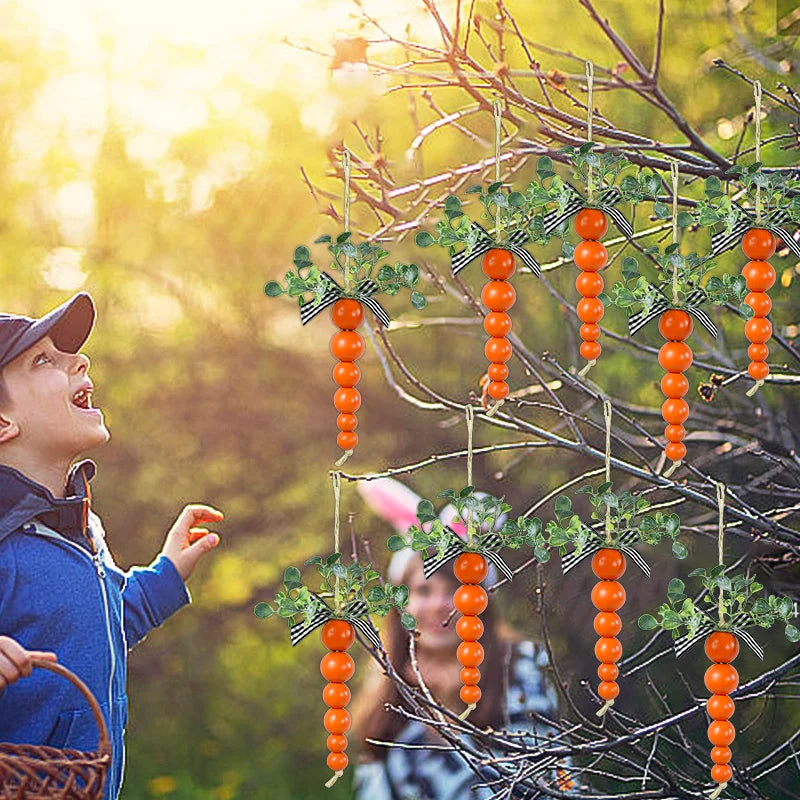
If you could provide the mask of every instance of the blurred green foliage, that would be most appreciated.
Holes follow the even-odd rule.
[[[18,2],[0,2],[0,280],[3,310],[41,315],[79,287],[93,292],[100,316],[88,345],[97,404],[104,408],[113,439],[96,454],[95,502],[120,565],[150,562],[180,509],[187,502],[208,502],[225,511],[220,548],[203,562],[189,583],[195,601],[131,655],[126,800],[295,800],[349,797],[349,774],[328,792],[319,660],[324,650],[314,636],[292,650],[285,626],[253,616],[253,604],[274,594],[284,567],[331,548],[333,502],[328,472],[338,454],[325,314],[301,331],[295,304],[264,297],[264,282],[283,278],[297,244],[338,232],[340,225],[319,212],[298,170],[303,165],[313,181],[324,180],[328,151],[344,131],[347,143],[359,144],[343,105],[330,135],[304,125],[295,84],[266,90],[233,73],[225,79],[244,91],[245,106],[229,116],[215,110],[202,125],[172,137],[165,154],[152,162],[130,154],[135,131],[109,107],[97,149],[89,154],[60,130],[49,131],[40,159],[19,160],[17,137],[31,135],[31,113],[49,85],[72,67],[70,52],[42,37],[35,19]],[[661,84],[712,145],[730,151],[717,135],[717,120],[747,107],[748,87],[722,71],[706,71],[711,56],[728,52],[734,34],[717,4],[669,0]],[[346,467],[362,472],[403,463],[464,445],[464,427],[448,414],[419,412],[403,402],[388,385],[370,347],[362,365],[359,449]],[[436,327],[427,335],[412,327],[392,333],[392,340],[419,376],[446,393],[466,399],[484,370],[482,327],[477,319],[453,336]],[[519,507],[584,467],[569,454],[515,456],[501,453],[476,459],[476,483]],[[612,66],[618,57],[576,3],[554,12],[552,4],[510,2],[520,26],[534,36]],[[523,340],[563,353],[577,352],[573,320],[531,280],[520,276],[513,325]],[[415,132],[402,94],[390,94],[365,108],[366,128],[380,120],[385,148],[400,181],[413,171],[401,156]],[[656,383],[642,380],[627,351],[608,346],[600,377],[608,391],[655,408]],[[645,59],[652,50],[656,3],[603,2],[602,13]],[[88,236],[72,236],[54,209],[53,197],[73,180],[88,183],[95,203]],[[658,139],[675,135],[670,122],[620,92],[601,100],[621,124]],[[432,137],[424,152],[426,175],[484,155],[478,145],[448,131]],[[345,484],[343,507],[382,563],[388,530],[365,511],[352,484]],[[423,496],[463,480],[464,463],[449,462],[407,478]],[[393,298],[385,303],[390,315],[405,321],[465,313],[455,300],[434,294],[424,315]],[[508,603],[509,618],[528,634],[535,635],[533,573]],[[250,69],[270,70],[283,51],[248,44]],[[217,180],[220,160],[245,152],[247,167],[229,180]],[[560,588],[565,605],[588,601],[587,584],[574,580]],[[310,25],[292,37],[322,50],[331,42]],[[269,133],[259,138],[241,122],[250,113],[267,117]],[[555,643],[562,655],[584,636],[566,626]],[[410,240],[392,247],[392,256],[413,262],[420,254]],[[64,269],[78,257],[86,280],[65,286]],[[510,438],[476,426],[476,446]],[[573,658],[564,661],[570,680],[590,673]],[[570,297],[573,276],[565,269],[553,284]],[[737,65],[763,80],[770,78],[739,53]],[[170,54],[176,65],[203,55],[177,49]],[[446,111],[465,100],[454,93],[438,98]],[[609,312],[609,326],[622,331],[623,318],[619,310]],[[519,49],[511,44],[507,60],[523,67]],[[366,227],[374,222],[355,205],[354,218]],[[495,6],[481,0],[475,11],[492,16]],[[554,57],[547,66],[575,69],[566,59]],[[369,664],[362,652],[353,686]],[[638,609],[659,588],[638,593]],[[490,137],[490,117],[474,125]],[[204,203],[198,201],[212,174],[214,183]],[[769,13],[751,21],[766,32]],[[667,558],[655,574],[677,569]],[[544,411],[537,422],[554,423]],[[466,279],[479,285],[476,269]],[[534,92],[534,80],[519,82]]]

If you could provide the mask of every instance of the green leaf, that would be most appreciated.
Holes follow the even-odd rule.
[[[256,617],[264,619],[272,616],[275,612],[269,604],[265,602],[260,602],[255,605],[254,609],[254,613]]]
[[[569,497],[562,495],[557,498],[555,505],[555,511],[556,517],[560,520],[570,516],[572,512],[572,504]]]
[[[508,197],[508,205],[512,207],[519,207],[524,206],[526,201],[525,197],[522,193],[514,191],[510,193]]]
[[[551,173],[553,169],[553,163],[550,157],[546,156],[541,156],[538,160],[536,170],[540,178],[545,177],[547,173]]]
[[[639,267],[637,259],[632,256],[628,256],[623,260],[622,269],[623,276],[625,280],[629,280],[639,275]]]
[[[404,549],[407,545],[405,540],[402,536],[398,535],[394,535],[389,538],[387,542],[387,546],[390,551],[395,552]]]
[[[274,281],[270,281],[265,285],[264,290],[266,295],[270,297],[277,297],[283,294],[283,289],[280,283]]]
[[[425,296],[419,292],[415,291],[411,295],[411,302],[414,307],[419,310],[425,308],[427,304],[427,300]]]
[[[658,622],[655,617],[649,614],[645,614],[640,616],[638,620],[638,625],[640,629],[645,630],[652,630],[659,627]]]
[[[336,241],[337,244],[342,244],[348,241],[352,235],[351,232],[343,232],[337,236]]]
[[[284,584],[287,589],[298,588],[302,587],[302,577],[299,569],[293,566],[287,568],[284,573]]]
[[[503,185],[502,181],[491,183],[486,191],[490,194],[497,192],[501,189]]]
[[[480,194],[482,191],[482,187],[479,185],[474,185],[467,189],[466,192],[468,194]]]
[[[423,499],[418,503],[417,510],[417,515],[433,515],[434,511],[433,504],[429,500]]]
[[[405,611],[401,616],[401,623],[406,630],[413,630],[416,626],[416,620],[413,615]]]
[[[415,242],[417,246],[425,248],[430,246],[435,243],[435,239],[430,233],[425,231],[421,231],[416,234],[415,238]]]
[[[787,624],[785,628],[785,634],[788,640],[792,642],[796,642],[800,641],[800,630],[795,626],[791,624]]]
[[[669,207],[665,204],[657,201],[654,205],[654,215],[659,219],[668,219],[670,216],[670,211]]]
[[[677,225],[681,228],[685,228],[691,226],[694,222],[692,215],[685,211],[680,211],[677,216]]]
[[[330,243],[332,240],[330,235],[326,234],[317,238],[314,242],[315,244],[324,243]]]
[[[674,541],[672,545],[672,552],[675,557],[679,559],[683,559],[687,558],[689,553],[688,549],[685,545],[678,541]]]

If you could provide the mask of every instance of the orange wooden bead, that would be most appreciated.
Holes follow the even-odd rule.
[[[350,713],[345,709],[331,708],[325,713],[323,721],[326,729],[329,733],[341,735],[348,731],[352,722]]]
[[[753,291],[765,291],[769,289],[774,285],[776,278],[776,274],[774,268],[766,261],[756,260],[752,260],[743,267],[742,273],[746,280],[747,288]]]
[[[769,352],[769,348],[766,344],[760,343],[759,344],[753,343],[748,348],[748,356],[753,361],[764,361],[767,359]]]
[[[745,233],[741,243],[743,251],[747,257],[753,260],[760,260],[767,261],[776,251],[777,241],[774,235],[768,230],[759,228],[752,228]]]
[[[496,363],[494,364],[490,364],[487,370],[487,374],[491,380],[497,382],[503,381],[509,376],[509,369],[507,365],[503,363]]]
[[[726,783],[730,781],[732,777],[732,770],[730,766],[726,764],[715,764],[711,771],[711,776],[714,781],[718,783]]]
[[[772,308],[772,301],[768,294],[760,292],[751,292],[747,294],[744,301],[753,311],[755,317],[766,317],[770,312]]]
[[[489,395],[495,400],[501,400],[506,398],[509,393],[509,388],[507,383],[499,381],[492,381],[489,385],[487,390]]]
[[[321,632],[321,639],[323,644],[331,651],[345,651],[351,647],[355,640],[355,633],[352,624],[345,620],[330,620],[323,625]]]
[[[465,667],[476,667],[480,665],[484,658],[484,648],[477,642],[463,642],[458,646],[457,653],[458,661]]]
[[[512,321],[510,316],[504,312],[497,312],[493,311],[488,313],[484,319],[484,330],[492,337],[505,337],[511,331],[512,325]]]
[[[506,280],[511,277],[515,270],[515,258],[512,252],[504,249],[494,248],[488,251],[484,256],[482,260],[482,271],[489,277],[495,280]]]
[[[662,416],[667,423],[678,425],[686,421],[689,415],[689,406],[683,399],[677,398],[668,398],[662,405]]]
[[[355,663],[349,653],[338,651],[327,653],[322,659],[320,665],[320,671],[325,679],[332,683],[343,683],[349,680],[353,675],[355,671]]]
[[[340,413],[337,418],[337,425],[341,431],[349,432],[355,430],[358,424],[357,418],[354,414],[346,413]]]
[[[475,704],[480,700],[482,692],[480,688],[476,685],[463,685],[460,691],[460,698],[466,705]]]
[[[727,720],[732,716],[735,710],[735,703],[728,695],[712,695],[707,702],[707,711],[712,720]]]
[[[705,641],[704,647],[706,655],[712,662],[719,663],[729,663],[733,661],[738,657],[740,650],[739,642],[736,636],[732,633],[728,631],[714,631],[708,635]]]
[[[506,281],[500,281],[494,280],[487,283],[482,289],[481,298],[484,304],[488,308],[492,311],[506,311],[514,305],[516,298],[516,294],[513,286]]]
[[[684,439],[686,432],[685,428],[681,425],[677,424],[668,424],[665,429],[665,437],[670,442],[680,442]]]
[[[463,667],[460,672],[460,680],[463,685],[476,685],[479,683],[481,676],[480,669],[473,667]]]
[[[354,330],[362,324],[364,317],[363,307],[359,301],[349,298],[343,298],[336,301],[331,310],[331,318],[334,324],[341,329],[346,330]]]
[[[363,355],[365,348],[365,343],[363,337],[355,331],[347,330],[342,330],[331,337],[330,348],[333,355],[341,361],[350,362],[355,361]]]
[[[322,695],[324,703],[332,708],[344,708],[350,702],[351,696],[350,690],[345,683],[329,683],[324,687]]]
[[[597,297],[603,291],[604,285],[604,281],[602,276],[594,272],[583,271],[576,277],[575,285],[578,292],[585,297]]]
[[[454,574],[462,584],[479,584],[488,576],[488,564],[486,559],[481,553],[468,552],[460,554],[455,560],[453,567]]]
[[[327,747],[331,752],[338,753],[344,752],[346,750],[348,742],[347,737],[342,734],[330,734],[327,738]]]
[[[353,432],[348,432],[342,431],[337,436],[337,445],[344,450],[352,450],[357,446],[359,438],[357,433]]]
[[[770,372],[768,364],[760,361],[752,361],[748,367],[748,373],[753,380],[765,380]]]
[[[728,747],[722,746],[718,746],[711,749],[711,758],[714,763],[719,764],[725,764],[729,763],[732,757],[732,750]]]
[[[592,568],[595,575],[599,578],[605,580],[616,580],[624,575],[626,568],[626,559],[624,554],[619,550],[612,548],[602,548],[594,554],[592,561]]]
[[[608,222],[606,216],[600,209],[592,208],[583,208],[575,216],[573,222],[574,229],[578,236],[585,240],[599,240],[605,235],[608,229]]]
[[[708,731],[708,737],[710,742],[715,746],[728,746],[735,740],[735,729],[732,723],[726,720],[713,720],[709,726]]]
[[[456,630],[460,638],[464,641],[477,642],[483,634],[484,630],[484,625],[478,616],[461,616],[456,624]]]
[[[580,347],[580,355],[587,360],[596,360],[600,357],[602,350],[601,344],[591,341],[589,342],[583,342]]]
[[[498,337],[490,337],[485,344],[485,353],[487,360],[493,363],[503,363],[509,360],[512,354],[512,345],[507,339]]]
[[[680,373],[685,371],[691,366],[693,359],[693,354],[691,348],[683,342],[677,341],[666,341],[660,349],[658,358],[660,364],[667,372]]]
[[[580,320],[585,323],[596,323],[600,321],[604,314],[604,307],[602,302],[596,298],[582,298],[577,305],[577,314]]]
[[[462,615],[469,616],[476,616],[484,612],[488,604],[488,596],[483,588],[478,585],[462,585],[456,589],[453,598],[454,604],[456,608]]]
[[[597,241],[588,240],[577,243],[573,255],[574,263],[581,269],[585,271],[597,272],[605,266],[608,260],[608,254],[604,245]]]
[[[580,328],[580,336],[585,341],[595,341],[601,336],[601,329],[597,324],[591,323],[583,323]]]
[[[676,373],[668,372],[662,377],[661,384],[662,393],[669,398],[678,398],[682,397],[688,392],[689,386],[688,380],[682,373]]]
[[[359,391],[354,388],[339,388],[334,395],[334,405],[339,412],[346,413],[353,413],[359,409],[361,404],[361,396]]]
[[[619,674],[619,669],[615,663],[600,663],[597,669],[598,677],[604,682],[611,682],[615,681]]]
[[[739,680],[737,669],[728,663],[715,663],[707,668],[704,678],[705,684],[708,690],[713,694],[729,694],[737,688]]]
[[[768,341],[772,334],[772,324],[768,319],[759,317],[754,317],[745,322],[745,334],[749,341],[760,344]]]
[[[665,446],[665,456],[672,461],[681,461],[685,456],[687,451],[685,445],[680,442],[670,443]]]
[[[330,752],[327,758],[327,764],[330,769],[335,772],[343,771],[347,766],[349,762],[347,755],[343,752]]]
[[[619,686],[616,682],[610,681],[604,681],[599,684],[597,691],[600,697],[605,700],[612,700],[618,697],[620,691]]]
[[[353,362],[346,362],[340,361],[333,367],[333,379],[339,386],[348,388],[353,387],[358,383],[361,377],[361,371],[357,364]]]
[[[592,590],[591,597],[593,605],[600,611],[616,611],[624,605],[626,598],[626,593],[624,587],[616,581],[602,580],[595,585]]]
[[[614,637],[621,631],[622,625],[622,621],[619,615],[614,612],[600,612],[595,616],[593,624],[595,631],[600,637]]]
[[[693,323],[691,318],[687,312],[679,309],[669,309],[660,316],[659,323],[659,330],[664,338],[670,341],[683,341],[691,335],[693,328]]]
[[[622,655],[622,645],[616,638],[602,637],[597,640],[594,650],[597,660],[603,663],[614,663],[620,659]]]

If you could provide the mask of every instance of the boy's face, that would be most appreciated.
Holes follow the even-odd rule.
[[[105,443],[110,437],[100,410],[91,406],[91,383],[88,377],[89,360],[83,353],[73,354],[58,351],[49,336],[42,339],[3,368],[3,376],[10,399],[10,405],[0,409],[0,454],[4,443],[16,443],[23,445],[32,455],[52,459],[72,459],[84,452]]]

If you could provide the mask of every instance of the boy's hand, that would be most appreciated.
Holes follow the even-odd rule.
[[[218,545],[219,535],[202,527],[195,527],[198,523],[222,521],[224,514],[207,505],[190,504],[185,506],[167,535],[162,551],[173,563],[185,582],[190,576],[200,558]]]
[[[29,676],[32,669],[31,657],[37,657],[48,661],[57,662],[57,657],[54,652],[30,651],[25,649],[15,640],[5,636],[0,636],[0,692],[20,678]]]

